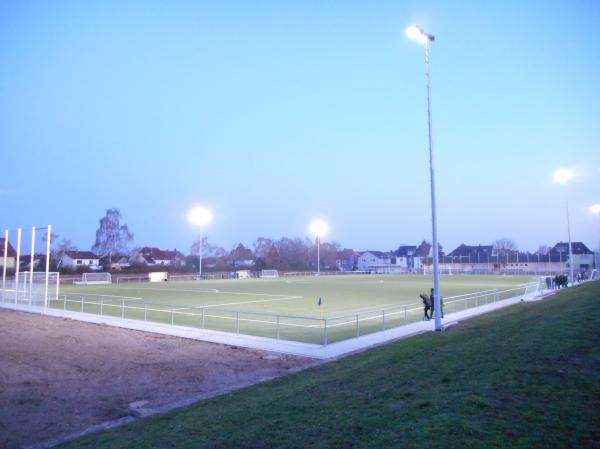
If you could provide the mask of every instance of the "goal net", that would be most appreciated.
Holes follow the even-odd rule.
[[[279,276],[278,270],[262,270],[261,273],[260,277],[263,278],[278,278]]]
[[[17,302],[22,302],[38,306],[44,306],[46,294],[46,272],[21,272],[15,280],[15,287],[14,291]],[[54,300],[58,299],[60,274],[57,272],[48,272],[48,287],[47,292],[48,296],[48,300]]]
[[[82,278],[80,282],[76,282],[76,284],[82,285],[105,284],[112,284],[111,274],[107,272],[101,272],[99,273],[83,273]]]

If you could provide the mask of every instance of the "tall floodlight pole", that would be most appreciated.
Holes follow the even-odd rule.
[[[435,330],[439,331],[443,330],[441,318],[440,299],[441,295],[439,277],[439,255],[437,237],[436,199],[435,192],[435,179],[432,132],[431,95],[430,64],[430,43],[436,40],[434,36],[426,33],[420,28],[413,25],[406,29],[406,36],[411,39],[425,45],[426,84],[427,88],[428,139],[429,149],[431,204],[432,226],[432,243],[434,290],[435,326]]]
[[[203,207],[195,207],[189,211],[187,216],[190,223],[198,227],[200,231],[199,242],[199,279],[201,279],[202,273],[202,263],[203,241],[203,228],[209,224],[213,220],[213,216],[212,212],[208,209]]]
[[[589,207],[589,211],[594,214],[599,218],[598,223],[598,245],[595,258],[596,269],[600,268],[600,204],[597,203]]]
[[[320,275],[320,241],[321,237],[327,233],[328,229],[328,225],[325,221],[321,220],[315,220],[311,223],[310,228],[311,232],[316,236],[317,242],[317,274]]]
[[[574,174],[571,170],[563,169],[559,169],[554,174],[554,180],[559,183],[566,185],[566,210],[567,228],[568,234],[569,256],[569,265],[570,281],[571,285],[574,285],[574,269],[573,267],[574,263],[572,251],[572,247],[570,227],[569,206],[569,196],[568,185],[569,181],[573,178]]]

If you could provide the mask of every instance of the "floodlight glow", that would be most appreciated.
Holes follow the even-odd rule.
[[[560,169],[555,172],[553,177],[555,182],[556,182],[564,184],[568,183],[574,176],[574,172],[572,170],[564,169]]]
[[[425,43],[432,38],[425,33],[422,29],[414,25],[410,25],[405,31],[406,36],[410,39],[414,40],[422,44],[426,44]]]
[[[327,232],[329,228],[327,223],[325,221],[321,220],[315,220],[311,223],[310,228],[311,231],[315,236],[320,237],[324,236]]]
[[[195,207],[189,211],[187,217],[190,222],[194,225],[199,227],[203,227],[209,224],[213,219],[213,214],[209,209],[201,207]]]
[[[600,204],[597,203],[589,207],[589,211],[594,214],[596,215],[600,215]]]

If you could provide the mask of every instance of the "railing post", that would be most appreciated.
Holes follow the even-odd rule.
[[[237,311],[236,314],[236,333],[240,334],[239,333],[239,311]]]
[[[171,325],[174,325],[174,310],[171,310]]]
[[[144,303],[144,321],[147,321],[147,317],[148,305],[147,303]]]
[[[122,303],[121,318],[124,318],[124,299],[122,299]]]
[[[383,310],[382,313],[382,330],[385,330],[385,310]]]
[[[100,316],[104,315],[103,314],[103,299],[101,299],[100,308]]]
[[[63,295],[64,304],[63,305],[63,309],[66,310],[66,295]]]
[[[327,324],[327,320],[325,317],[324,322],[324,334],[323,332],[324,345],[327,345],[328,343],[328,331]]]
[[[358,338],[360,334],[359,331],[359,316],[357,313],[356,318],[356,337]]]
[[[204,329],[205,327],[205,308],[202,308],[202,313],[201,324],[201,328]]]
[[[404,310],[404,314],[405,324],[407,321],[407,309],[405,305]]]
[[[81,296],[81,312],[85,311],[84,310],[83,301],[83,296]]]
[[[276,339],[279,339],[280,337],[280,317],[278,314],[276,317]]]

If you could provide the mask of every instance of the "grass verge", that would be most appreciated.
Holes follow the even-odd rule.
[[[72,442],[61,448],[127,448],[131,449],[168,448],[439,448],[600,448],[600,282],[594,282],[561,292],[553,299],[532,303],[523,303],[463,323],[447,332],[423,335],[197,404],[190,407]]]

